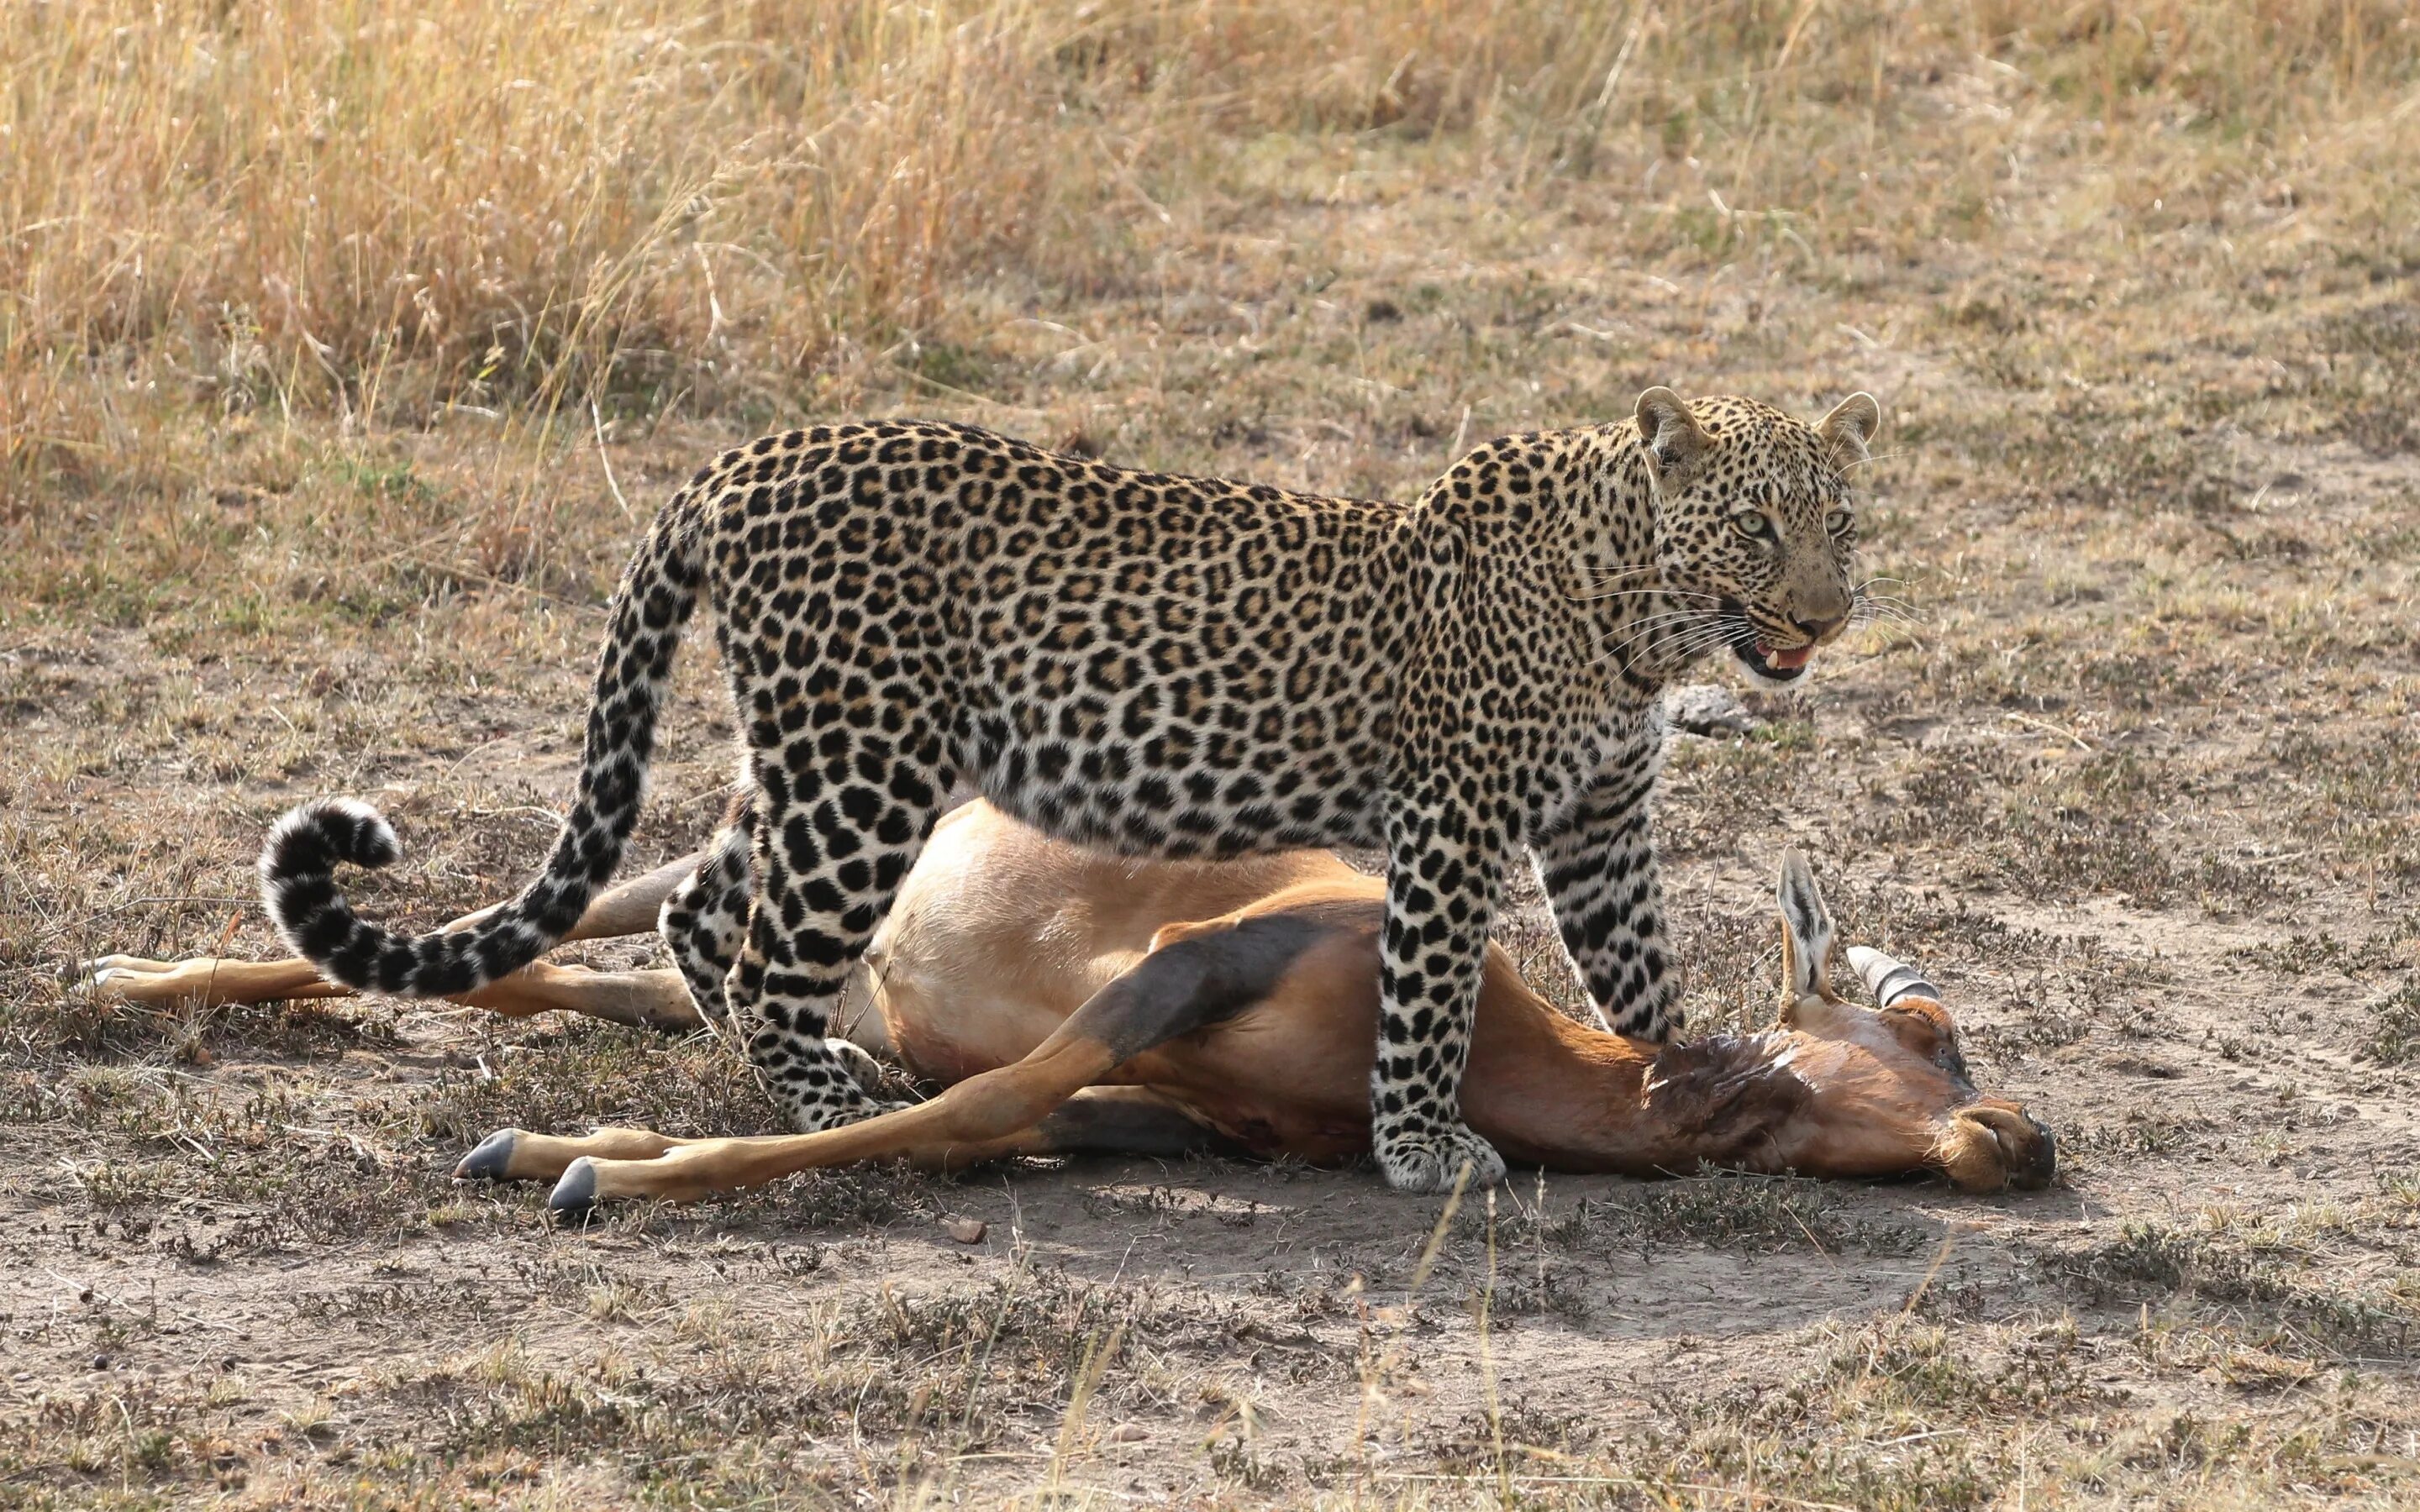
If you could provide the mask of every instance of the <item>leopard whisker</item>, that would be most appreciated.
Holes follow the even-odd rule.
[[[1581,568],[1577,570],[1577,576],[1597,581],[1602,584],[1618,582],[1645,574],[1662,571],[1660,563],[1650,563],[1616,569],[1600,569]]]
[[[1890,613],[1912,620],[1921,617],[1917,609],[1905,601],[1883,594],[1854,600],[1853,613],[1868,610],[1877,613]]]
[[[1696,633],[1702,627],[1690,623],[1707,611],[1690,610],[1658,617],[1646,623],[1631,626],[1629,633],[1606,645],[1596,661],[1600,663],[1620,655],[1642,640],[1652,640],[1658,636],[1689,635]]]
[[[1658,563],[1644,563],[1608,568],[1588,568],[1584,570],[1605,576],[1615,577],[1659,570],[1662,564]]]
[[[1667,634],[1675,633],[1673,625],[1686,625],[1709,612],[1698,609],[1684,609],[1653,616],[1624,627],[1629,632],[1606,646],[1607,653],[1620,651],[1638,640],[1660,633]]]
[[[1729,636],[1715,634],[1696,636],[1652,648],[1655,656],[1661,662],[1673,667],[1684,666],[1710,651],[1729,642]]]
[[[1577,601],[1601,601],[1631,597],[1645,598],[1667,597],[1678,599],[1699,599],[1714,603],[1720,603],[1719,595],[1667,587],[1643,589],[1617,590],[1582,594],[1566,593],[1565,597]]]
[[[1670,654],[1683,658],[1691,657],[1730,643],[1733,637],[1732,627],[1727,625],[1710,628],[1694,636],[1681,639],[1667,650]]]
[[[1636,632],[1672,622],[1702,618],[1719,612],[1691,606],[1684,606],[1680,608],[1652,613],[1638,619],[1626,622],[1608,633]]]
[[[1915,617],[1902,611],[1875,609],[1862,609],[1853,613],[1843,630],[1844,634],[1856,632],[1878,625],[1914,628],[1918,623]]]
[[[1685,660],[1711,647],[1728,642],[1739,627],[1754,628],[1740,614],[1725,612],[1709,616],[1709,623],[1685,626],[1678,631],[1667,631],[1671,638],[1654,645],[1653,649],[1667,657]],[[1617,656],[1659,625],[1637,631],[1607,650],[1599,661]]]

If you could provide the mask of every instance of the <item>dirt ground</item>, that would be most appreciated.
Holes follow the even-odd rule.
[[[2189,215],[2149,211],[2121,169],[2015,171],[1989,238],[1670,240],[1651,259],[1588,180],[1492,192],[1485,148],[1372,134],[1269,139],[1133,280],[1063,290],[1001,276],[964,296],[941,332],[835,370],[829,412],[949,415],[1146,465],[1403,496],[1486,435],[1621,416],[1647,384],[1753,394],[1812,415],[1856,388],[1883,399],[1885,454],[1863,478],[1866,553],[1908,612],[1826,656],[1805,693],[1748,696],[1753,732],[1675,738],[1659,821],[1695,1029],[1761,1022],[1776,982],[1769,878],[1786,843],[1808,849],[1848,937],[1918,962],[1947,992],[1978,1078],[2055,1127],[2062,1177],[2030,1196],[1711,1175],[1657,1182],[1520,1173],[1458,1206],[1389,1194],[1373,1174],[1185,1160],[1031,1164],[944,1180],[875,1169],[795,1179],[761,1194],[549,1226],[540,1192],[453,1183],[450,1163],[491,1129],[636,1122],[684,1134],[766,1129],[757,1091],[714,1041],[393,1001],[163,1013],[96,1002],[67,968],[94,953],[267,953],[250,865],[268,823],[302,796],[360,794],[398,820],[406,862],[356,891],[365,909],[427,924],[517,887],[565,802],[600,605],[654,499],[749,420],[665,414],[543,446],[469,409],[406,428],[230,409],[147,482],[62,484],[7,515],[0,650],[0,1506],[317,1505],[2037,1507],[2420,1504],[2420,246],[2311,230],[2295,192],[2250,176]],[[688,660],[632,868],[698,844],[715,818],[731,730],[704,646]],[[2023,100],[1983,59],[1909,86],[1946,121]],[[1545,981],[1551,940],[1527,895],[1499,931]],[[571,953],[602,964],[650,960],[638,941]]]

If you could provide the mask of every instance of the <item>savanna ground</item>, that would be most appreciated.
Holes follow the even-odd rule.
[[[2420,25],[2386,0],[1712,6],[1109,4],[373,6],[9,6],[0,21],[0,1504],[1373,1505],[2016,1507],[2420,1501]],[[937,1180],[870,1170],[551,1228],[538,1192],[455,1185],[449,1162],[493,1127],[765,1128],[753,1086],[713,1042],[399,1002],[160,1013],[98,1003],[61,972],[91,953],[268,952],[249,862],[273,814],[306,795],[370,795],[402,823],[409,857],[365,902],[426,924],[516,887],[565,801],[599,608],[646,509],[707,452],[778,423],[886,412],[955,416],[1139,464],[1401,497],[1486,435],[1621,416],[1655,382],[1820,409],[1856,387],[1883,397],[1887,452],[1864,476],[1866,548],[1910,614],[1840,650],[1745,735],[1677,738],[1661,823],[1697,1026],[1756,1021],[1773,989],[1769,870],[1785,842],[1808,846],[1849,933],[1925,964],[1962,1015],[1978,1075],[2056,1126],[2063,1179],[2029,1196],[1705,1176],[1657,1183],[1520,1175],[1490,1203],[1395,1197],[1368,1172],[1102,1161]],[[706,651],[690,658],[635,862],[694,845],[712,824],[730,731]],[[1534,899],[1502,930],[1544,964]]]

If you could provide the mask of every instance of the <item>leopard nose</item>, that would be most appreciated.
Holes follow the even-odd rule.
[[[1838,632],[1846,624],[1846,614],[1820,619],[1792,618],[1792,624],[1813,643],[1821,643]]]

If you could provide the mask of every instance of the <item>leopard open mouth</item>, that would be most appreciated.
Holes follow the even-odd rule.
[[[1792,683],[1805,675],[1817,648],[1812,642],[1781,649],[1770,645],[1749,621],[1743,605],[1727,599],[1721,608],[1734,628],[1728,644],[1745,667],[1757,677],[1776,684]]]

